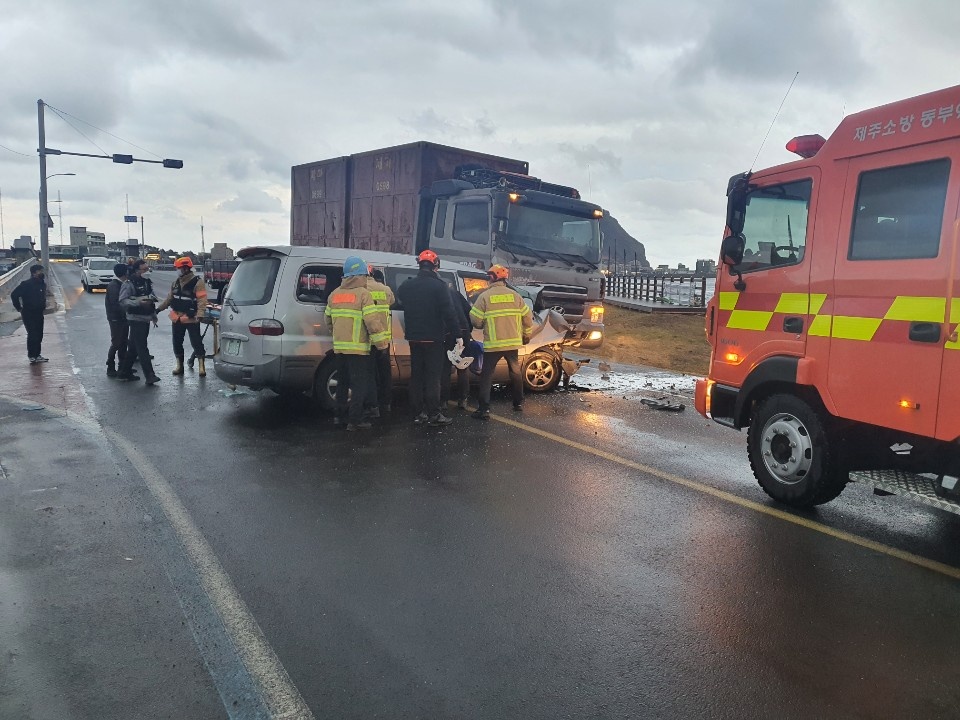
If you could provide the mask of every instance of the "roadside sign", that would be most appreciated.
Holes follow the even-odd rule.
[[[138,221],[138,217],[136,216],[125,215],[124,218],[124,222],[129,223],[137,223]]]

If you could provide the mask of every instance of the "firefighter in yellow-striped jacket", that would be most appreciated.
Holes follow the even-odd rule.
[[[493,265],[487,272],[492,284],[476,300],[470,314],[473,326],[483,329],[484,352],[479,391],[479,409],[472,416],[478,419],[485,420],[489,418],[489,411],[493,374],[501,358],[506,360],[509,371],[514,411],[522,411],[523,389],[518,350],[529,341],[532,330],[531,310],[518,293],[505,284],[510,272],[505,266]]]
[[[367,287],[377,307],[378,312],[382,313],[387,329],[377,336],[371,336],[371,344],[385,339],[388,343],[386,348],[381,350],[374,344],[371,349],[373,360],[373,369],[376,385],[376,396],[368,399],[369,414],[375,417],[391,411],[392,387],[392,370],[389,344],[392,339],[392,319],[390,307],[395,303],[394,292],[385,284],[383,271],[369,265]]]
[[[369,429],[371,425],[364,417],[364,405],[367,398],[375,395],[372,359],[370,352],[372,346],[382,350],[389,347],[389,338],[385,335],[387,328],[383,313],[379,310],[367,286],[367,266],[360,257],[350,256],[343,264],[343,283],[328,296],[325,314],[326,321],[333,338],[334,351],[337,357],[341,380],[347,379],[349,391],[349,407],[347,411],[347,430]],[[342,421],[342,408],[338,406],[338,418]]]

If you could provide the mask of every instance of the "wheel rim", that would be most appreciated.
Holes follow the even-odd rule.
[[[331,407],[336,405],[336,395],[339,382],[338,379],[338,371],[334,370],[328,378],[326,385],[326,389],[331,406]],[[348,399],[350,394],[348,391]]]
[[[526,367],[525,374],[526,380],[528,385],[533,388],[541,388],[549,386],[554,380],[556,373],[556,369],[552,362],[544,358],[535,358],[528,363]]]
[[[764,426],[761,436],[761,455],[767,471],[781,483],[792,485],[803,481],[810,471],[813,461],[813,446],[809,432],[802,422],[794,416],[786,413],[781,413],[770,418]]]

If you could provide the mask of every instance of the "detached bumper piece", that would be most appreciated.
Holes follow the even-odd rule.
[[[659,398],[642,398],[639,402],[653,409],[674,412],[681,412],[685,410],[685,405],[681,403],[677,403],[671,402],[666,396]]]
[[[952,513],[960,515],[960,500],[942,496],[937,491],[937,486],[940,481],[936,475],[916,474],[893,470],[882,471],[856,471],[849,473],[850,481],[870,486],[879,494],[888,494],[905,496],[915,500]]]

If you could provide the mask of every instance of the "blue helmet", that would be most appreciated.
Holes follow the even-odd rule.
[[[343,266],[343,277],[350,277],[368,274],[368,266],[359,256],[351,256],[346,259]]]

